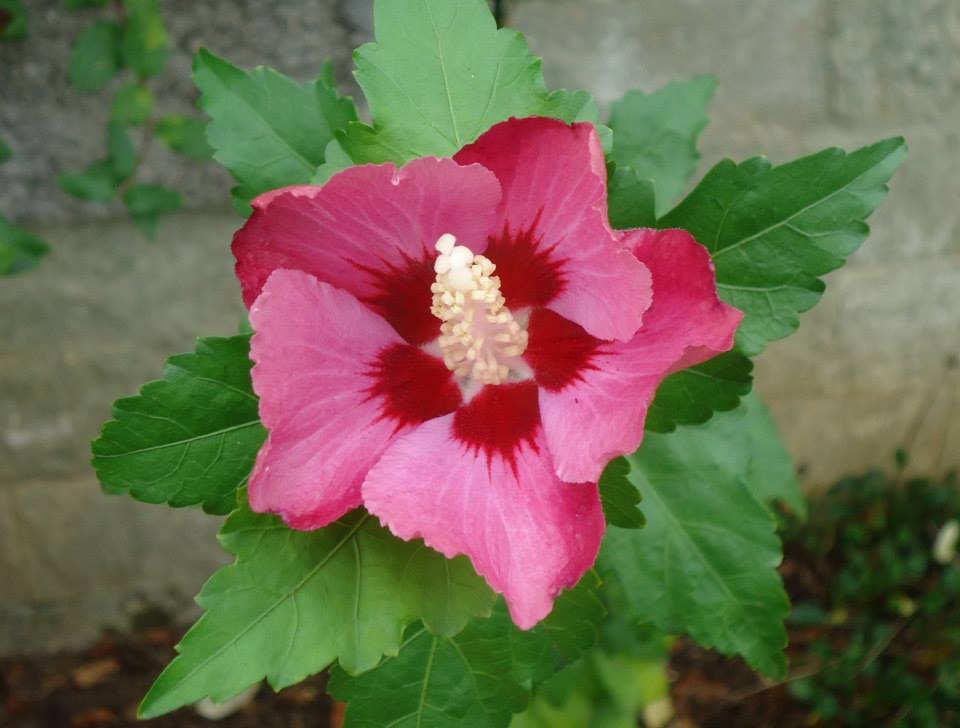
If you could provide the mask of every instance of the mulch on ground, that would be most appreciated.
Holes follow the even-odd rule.
[[[32,655],[0,661],[0,726],[7,728],[120,728],[128,726],[151,728],[324,728],[330,727],[331,703],[324,692],[325,676],[318,676],[276,694],[264,685],[251,703],[229,717],[213,722],[200,717],[191,707],[148,721],[135,720],[137,705],[161,670],[174,656],[173,646],[181,636],[181,631],[170,627],[154,627],[132,635],[107,634],[94,645],[84,651],[51,655]]]

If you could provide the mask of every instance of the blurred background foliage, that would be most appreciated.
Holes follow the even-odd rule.
[[[787,517],[784,522],[786,554],[785,574],[795,604],[789,622],[793,635],[793,670],[797,678],[790,682],[789,694],[809,708],[813,720],[850,726],[901,725],[930,727],[960,724],[960,567],[956,546],[960,509],[960,494],[955,473],[945,478],[912,478],[903,483],[900,477],[874,472],[838,481],[811,505],[815,516],[805,525]]]
[[[96,7],[102,10],[75,39],[70,55],[69,78],[78,93],[103,93],[108,86],[114,88],[103,146],[106,154],[81,170],[58,175],[57,182],[70,195],[96,203],[104,203],[120,198],[130,216],[148,239],[155,238],[158,218],[178,210],[183,203],[180,193],[167,187],[138,181],[138,174],[146,161],[153,143],[159,141],[178,154],[200,161],[209,159],[212,153],[204,138],[205,121],[195,116],[159,114],[150,82],[165,71],[168,59],[168,38],[160,0],[69,0],[70,9]]]
[[[181,208],[184,199],[176,189],[138,180],[154,143],[161,142],[174,152],[201,163],[213,155],[205,136],[205,121],[198,116],[160,113],[151,82],[165,72],[169,55],[168,36],[160,0],[64,0],[70,11],[89,11],[89,23],[72,42],[68,71],[70,83],[78,94],[111,94],[103,99],[110,109],[100,157],[81,170],[58,173],[56,183],[69,195],[93,203],[108,203],[119,198],[133,221],[149,241],[156,238],[158,219]],[[0,275],[17,274],[33,268],[49,250],[49,245],[27,230],[14,225],[0,214]],[[0,0],[0,40],[13,43],[30,37],[28,9],[18,0]],[[0,164],[13,156],[8,145],[0,138]]]

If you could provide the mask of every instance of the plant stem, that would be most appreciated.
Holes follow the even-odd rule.
[[[144,123],[143,132],[138,150],[136,164],[131,175],[117,186],[117,196],[121,198],[135,183],[148,155],[153,140],[156,123],[155,110],[151,109],[149,116]],[[128,21],[127,9],[124,0],[112,0],[111,4],[116,13],[118,25],[123,28]],[[137,77],[137,83],[140,88],[149,90],[149,80],[145,77]]]
[[[506,21],[506,15],[507,11],[506,4],[506,0],[494,0],[493,7],[493,12],[496,22],[498,28],[504,26]]]
[[[117,196],[122,197],[126,192],[136,181],[136,179],[148,155],[154,136],[154,132],[156,124],[156,120],[152,112],[145,123],[143,133],[138,151],[136,165],[132,174],[117,186]]]

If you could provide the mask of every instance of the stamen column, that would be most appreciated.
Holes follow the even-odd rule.
[[[438,343],[446,366],[459,377],[469,377],[481,384],[500,384],[507,380],[511,371],[523,367],[521,357],[528,344],[528,334],[513,317],[500,290],[500,279],[493,275],[496,266],[484,256],[474,254],[468,247],[456,244],[456,237],[445,233],[438,240],[435,247],[439,253],[434,266],[436,278],[431,287],[433,295],[431,313],[443,322]]]

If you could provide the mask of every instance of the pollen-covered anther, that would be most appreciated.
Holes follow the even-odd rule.
[[[434,267],[436,278],[431,287],[432,297],[431,313],[442,321],[438,344],[446,366],[459,377],[470,378],[481,384],[500,384],[509,379],[511,372],[523,371],[525,367],[520,358],[527,348],[528,338],[526,330],[514,319],[500,291],[500,279],[494,275],[496,266],[484,256],[474,254],[468,247],[456,244],[456,238],[450,234],[443,234],[435,245],[438,254]]]

